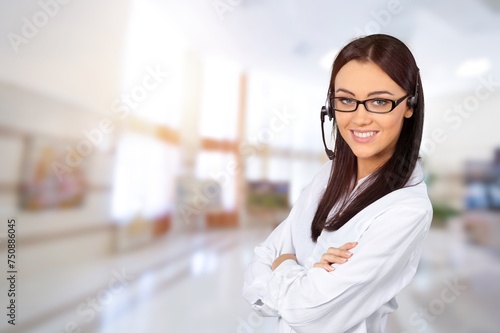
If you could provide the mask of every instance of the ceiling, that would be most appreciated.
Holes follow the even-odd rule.
[[[413,51],[419,65],[427,97],[458,93],[469,93],[478,85],[479,77],[491,76],[500,82],[500,0],[364,0],[350,1],[328,0],[130,0],[89,0],[84,2],[69,2],[36,37],[22,45],[20,53],[14,53],[7,37],[0,40],[0,81],[16,82],[20,85],[87,103],[105,110],[116,93],[116,81],[119,81],[124,40],[136,5],[151,7],[144,18],[153,28],[152,32],[140,35],[147,43],[158,44],[164,49],[171,48],[170,39],[182,40],[190,48],[202,53],[221,55],[235,61],[245,70],[277,74],[285,79],[304,83],[314,89],[325,89],[329,78],[329,66],[336,51],[356,36],[380,32],[394,35],[406,42]],[[30,17],[41,8],[38,0],[22,0],[0,4],[0,33],[5,36],[10,32],[20,32],[23,17]]]
[[[386,0],[382,1],[364,0],[357,1],[317,0],[313,1],[287,0],[222,0],[216,1],[200,0],[184,1],[150,0],[163,10],[168,18],[192,47],[208,53],[215,53],[238,61],[244,68],[274,72],[285,77],[324,87],[328,79],[328,69],[320,65],[321,59],[337,50],[354,37],[374,33],[387,33],[402,39],[412,49],[419,65],[426,90],[429,96],[473,89],[478,81],[478,75],[500,77],[500,1],[494,0],[475,1],[471,0]]]

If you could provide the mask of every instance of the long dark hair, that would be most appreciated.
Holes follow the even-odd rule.
[[[356,39],[348,44],[340,51],[333,64],[331,78],[329,86],[329,92],[335,92],[335,78],[342,67],[352,60],[364,62],[372,62],[379,66],[385,73],[411,96],[418,92],[417,103],[410,118],[404,118],[402,129],[393,154],[387,162],[375,171],[358,187],[356,195],[347,202],[347,194],[352,190],[357,174],[357,158],[341,135],[335,122],[333,128],[335,140],[335,154],[327,187],[320,200],[311,227],[311,239],[316,242],[323,229],[330,231],[338,230],[365,207],[391,192],[404,187],[410,178],[417,161],[422,137],[424,114],[424,96],[418,68],[412,53],[404,43],[394,37],[381,34],[377,34]],[[339,205],[337,211],[328,219],[329,213],[335,205]]]

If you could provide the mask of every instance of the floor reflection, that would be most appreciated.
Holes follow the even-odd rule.
[[[68,267],[24,282],[38,287],[33,294],[25,296],[21,304],[36,304],[40,307],[27,306],[26,319],[14,330],[8,328],[5,332],[74,332],[93,333],[130,332],[253,332],[257,333],[272,332],[275,319],[257,317],[241,297],[242,272],[252,255],[253,247],[267,236],[270,230],[239,230],[235,229],[168,237],[146,248],[87,266]],[[415,281],[398,296],[399,309],[389,317],[387,333],[414,332],[496,332],[500,322],[497,313],[500,306],[500,291],[497,286],[500,276],[499,258],[497,253],[467,243],[462,234],[453,228],[445,230],[431,229]],[[41,298],[52,302],[44,303],[36,301]]]

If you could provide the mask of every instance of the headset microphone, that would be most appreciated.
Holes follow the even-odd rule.
[[[327,101],[326,106],[322,106],[320,115],[321,123],[322,138],[326,154],[330,160],[333,160],[335,156],[335,153],[327,147],[325,138],[324,129],[324,117],[328,115],[330,120],[332,120],[333,116],[328,112],[329,108],[328,101]]]

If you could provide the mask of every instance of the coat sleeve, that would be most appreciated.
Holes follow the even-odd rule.
[[[258,245],[254,250],[254,255],[251,261],[247,267],[244,274],[243,296],[251,305],[253,309],[263,316],[278,316],[276,309],[269,307],[261,301],[264,298],[267,291],[269,282],[272,278],[272,264],[276,258],[285,253],[296,253],[292,242],[291,227],[292,221],[300,208],[297,204],[292,209],[288,217],[281,223],[277,226],[264,242]],[[306,195],[307,190],[304,190],[301,195],[302,196]]]
[[[292,225],[314,200],[320,195],[318,188],[322,188],[328,177],[329,173],[330,163],[326,163],[321,169],[310,184],[303,189],[300,195],[287,218],[275,228],[265,241],[257,246],[254,251],[254,256],[245,271],[242,295],[251,305],[256,312],[263,316],[279,316],[276,308],[267,306],[262,301],[269,289],[269,283],[273,280],[273,272],[271,268],[272,264],[276,258],[285,253],[296,253],[292,239]]]
[[[428,200],[413,200],[413,202],[398,203],[386,209],[377,216],[358,241],[358,245],[352,250],[353,256],[344,265],[337,265],[332,273],[320,268],[307,269],[288,259],[272,272],[268,272],[267,285],[262,287],[258,295],[259,301],[253,305],[256,310],[262,309],[265,313],[281,316],[284,321],[297,332],[343,332],[365,319],[390,300],[410,283],[416,271],[421,251],[423,241],[428,231],[432,217],[432,209]]]

